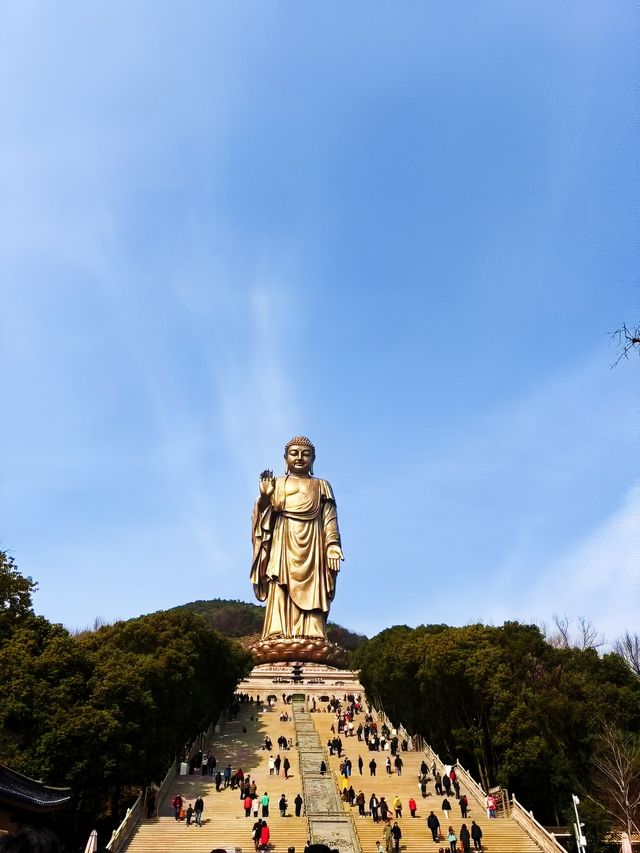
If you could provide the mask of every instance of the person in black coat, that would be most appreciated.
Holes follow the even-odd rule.
[[[470,842],[471,838],[470,833],[465,823],[463,823],[459,834],[459,838],[463,849],[463,853],[470,853]]]
[[[204,803],[203,799],[200,794],[194,803],[195,821],[196,826],[202,826],[202,816],[204,808]]]
[[[252,839],[257,852],[259,846],[261,833],[262,823],[262,819],[259,818],[254,824],[252,830]]]
[[[439,840],[439,831],[440,825],[439,820],[432,810],[427,818],[427,827],[431,830],[433,841],[436,842]]]
[[[439,772],[437,770],[434,777],[435,783],[435,789],[436,795],[441,796],[443,791],[442,784],[442,778]]]
[[[459,799],[459,804],[461,812],[461,816],[464,820],[467,818],[468,806],[468,798],[464,793]]]
[[[474,842],[474,850],[482,850],[481,838],[483,834],[481,828],[472,820],[471,831],[471,836]]]
[[[379,822],[379,801],[374,792],[372,794],[369,800],[369,808],[373,822]]]
[[[450,819],[451,806],[449,800],[445,797],[442,802],[441,806],[446,822]]]
[[[383,821],[383,822],[387,823],[389,812],[389,807],[384,796],[380,798],[379,810],[380,808],[380,815]]]

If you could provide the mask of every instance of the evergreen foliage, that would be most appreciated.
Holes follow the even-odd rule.
[[[240,638],[258,634],[262,631],[262,626],[264,618],[264,609],[259,606],[238,600],[213,599],[211,600],[199,600],[181,605],[174,608],[167,612],[191,612],[199,614],[207,621],[209,625],[222,633],[227,637]]]
[[[383,631],[358,650],[355,661],[368,696],[381,704],[394,723],[404,725],[410,732],[422,734],[443,759],[458,760],[487,788],[500,784],[513,793],[544,822],[558,824],[571,793],[594,789],[594,761],[605,722],[622,731],[640,732],[640,681],[617,653],[600,656],[594,649],[556,648],[546,642],[537,626],[509,622],[500,627],[474,625],[458,628],[444,626],[396,627]]]
[[[29,577],[22,576],[18,570],[13,557],[3,551],[0,551],[0,638],[7,636],[19,622],[33,615],[32,602],[32,594],[37,588],[37,584]]]
[[[33,614],[29,600],[18,598],[18,606],[11,609],[13,616],[0,637],[0,671],[3,675],[2,701],[0,705],[0,752],[3,762],[30,777],[43,779],[52,786],[72,786],[76,808],[76,830],[85,836],[96,818],[109,813],[114,827],[120,821],[123,790],[140,788],[163,777],[176,754],[182,754],[186,742],[208,726],[232,700],[237,681],[250,671],[252,661],[242,648],[210,627],[202,616],[188,611],[155,613],[73,636],[65,629]],[[21,577],[11,562],[7,572],[18,591],[24,592],[27,580]]]

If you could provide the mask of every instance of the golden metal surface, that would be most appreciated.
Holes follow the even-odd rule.
[[[288,638],[280,637],[259,640],[249,645],[248,649],[253,656],[256,664],[265,663],[288,662],[305,662],[316,663],[343,669],[348,668],[350,660],[348,652],[337,644],[323,638]]]
[[[267,602],[262,639],[291,638],[326,638],[326,622],[335,591],[336,576],[343,560],[335,499],[329,482],[312,476],[316,450],[307,437],[297,436],[288,443],[285,449],[286,475],[274,478],[272,470],[262,471],[259,482],[259,495],[254,508],[252,521],[253,559],[251,578],[257,599]]]

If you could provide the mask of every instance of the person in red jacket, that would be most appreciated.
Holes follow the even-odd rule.
[[[261,848],[266,851],[268,847],[270,836],[270,831],[266,822],[264,820],[261,828],[260,843]]]
[[[180,821],[181,812],[183,804],[183,800],[182,795],[179,793],[174,796],[171,804],[174,810],[175,821]]]
[[[415,818],[416,816],[417,805],[415,800],[412,796],[408,802],[408,806],[412,818]]]

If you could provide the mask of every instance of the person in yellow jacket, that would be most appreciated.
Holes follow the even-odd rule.
[[[402,802],[397,794],[392,802],[392,804],[396,818],[402,818]]]
[[[347,796],[346,792],[349,786],[348,777],[342,775],[340,778],[340,786],[341,796],[343,800],[347,801]]]

